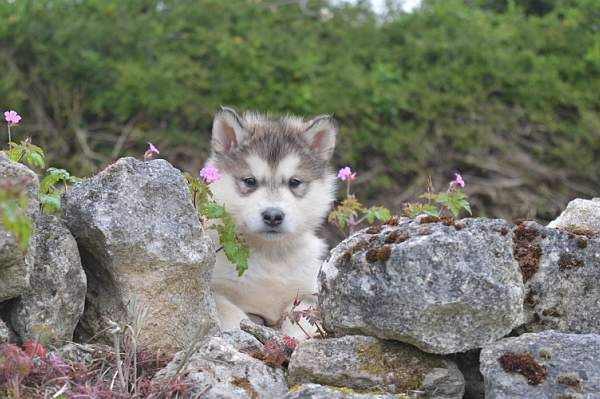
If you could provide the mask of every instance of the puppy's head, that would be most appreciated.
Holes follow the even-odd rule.
[[[328,165],[335,146],[336,126],[331,116],[321,116],[308,120],[295,117],[271,118],[264,115],[247,113],[239,116],[233,109],[223,108],[214,117],[212,136],[212,158],[208,161],[220,170],[223,177],[211,185],[216,200],[225,206],[234,219],[241,232],[259,239],[272,241],[309,231],[314,231],[325,217],[334,198],[335,177]]]

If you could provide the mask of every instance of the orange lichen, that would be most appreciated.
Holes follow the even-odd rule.
[[[257,399],[260,397],[259,396],[250,382],[247,378],[238,377],[234,377],[230,383],[241,388],[245,390],[248,395],[248,398],[253,399]]]
[[[464,224],[460,223],[455,223],[454,226],[456,230],[462,230],[465,226]]]
[[[440,218],[436,216],[427,215],[427,216],[422,217],[419,222],[421,224],[435,223],[440,221]]]
[[[570,254],[562,254],[559,259],[558,264],[560,269],[562,270],[573,269],[578,268],[584,266],[584,262],[581,260]]]
[[[384,241],[387,244],[395,244],[403,242],[409,239],[409,236],[406,234],[402,234],[398,231],[396,230],[387,235],[387,236]]]
[[[569,374],[564,374],[557,377],[557,381],[559,384],[566,385],[573,388],[577,390],[580,390],[581,386],[581,381],[578,376]]]
[[[380,225],[375,225],[377,226],[372,226],[365,230],[367,231],[364,231],[368,234],[377,234],[381,232],[382,230],[382,226]]]
[[[524,376],[530,385],[538,385],[545,381],[548,376],[548,372],[547,368],[536,361],[530,353],[526,352],[517,353],[513,352],[507,352],[501,356],[498,360],[504,371],[518,373]]]
[[[397,216],[393,216],[395,217],[390,218],[385,224],[392,226],[397,226],[399,224],[399,220]]]
[[[539,269],[539,261],[542,254],[541,248],[538,244],[533,242],[537,237],[539,233],[535,228],[528,227],[521,222],[514,231],[513,241],[514,245],[513,250],[513,255],[519,265],[524,282],[528,282]]]
[[[380,248],[374,248],[367,251],[366,256],[366,260],[371,263],[373,263],[379,261],[384,262],[388,260],[391,254],[391,250],[389,246],[384,246]]]
[[[583,228],[572,226],[573,227],[569,227],[563,228],[563,230],[575,235],[584,236],[588,238],[593,238],[596,234],[596,232],[590,229]]]

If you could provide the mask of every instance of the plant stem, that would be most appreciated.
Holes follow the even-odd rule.
[[[10,145],[11,139],[11,135],[10,124],[7,124],[8,136],[8,142]]]
[[[25,150],[22,150],[20,154],[18,159],[16,161],[17,163],[21,162],[21,161],[23,158],[25,154]]]
[[[115,351],[116,359],[116,365],[117,371],[122,389],[126,391],[127,390],[127,386],[125,380],[121,362],[121,356],[120,351],[119,338],[117,334],[117,332],[113,332],[113,347]]]
[[[305,335],[307,339],[313,338],[312,337],[301,325],[299,320],[297,323],[296,321],[296,323],[301,330]]]
[[[348,236],[354,233],[356,225],[358,225],[358,222],[356,222],[353,215],[350,215],[347,222],[349,231]]]

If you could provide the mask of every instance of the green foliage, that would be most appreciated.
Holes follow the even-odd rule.
[[[479,213],[496,213],[501,205],[511,208],[515,198],[545,218],[574,195],[591,196],[600,184],[600,124],[600,29],[600,3],[596,0],[425,0],[422,10],[412,14],[394,13],[378,20],[362,1],[355,4],[310,0],[306,9],[291,1],[217,0],[122,1],[118,0],[38,0],[0,3],[0,66],[0,98],[10,99],[10,107],[32,116],[23,120],[33,137],[52,155],[51,164],[86,175],[119,155],[143,153],[146,140],[171,150],[167,157],[182,169],[196,169],[208,153],[210,126],[217,105],[300,114],[335,113],[341,126],[336,157],[373,176],[361,183],[361,190],[370,201],[384,189],[393,196],[416,191],[427,170],[437,176],[452,166],[490,182],[487,188],[472,195]],[[320,7],[329,7],[335,17],[325,22],[318,17]],[[509,179],[520,184],[506,184],[500,196],[493,191],[496,182]]]
[[[366,220],[369,224],[373,224],[377,220],[384,222],[389,220],[391,217],[391,213],[387,208],[380,206],[374,206],[366,210],[365,216]]]
[[[346,181],[347,186],[346,191],[346,198],[329,213],[328,218],[328,222],[338,227],[341,232],[347,236],[353,233],[358,226],[365,221],[369,224],[373,224],[377,220],[384,222],[388,221],[391,217],[391,213],[387,208],[380,206],[366,207],[358,200],[354,194],[350,194],[350,184],[354,179],[355,174]]]
[[[9,143],[9,148],[6,152],[8,156],[12,161],[25,163],[24,164],[34,168],[39,168],[43,169],[45,166],[44,160],[45,156],[42,148],[32,144],[30,139],[26,139],[19,144],[12,142]]]
[[[39,199],[42,212],[49,213],[54,213],[60,211],[60,197],[67,189],[69,184],[73,184],[82,181],[82,179],[71,175],[69,172],[64,169],[60,169],[51,167],[47,169],[47,174],[40,182],[40,186]]]
[[[342,232],[346,232],[345,231],[348,221],[355,220],[359,219],[359,215],[365,210],[364,206],[353,196],[349,196],[340,203],[340,204],[331,211],[328,216],[328,222],[335,224]]]
[[[467,199],[467,195],[460,189],[456,181],[452,181],[449,186],[448,190],[444,192],[434,193],[430,177],[428,180],[428,189],[426,193],[422,194],[419,198],[427,200],[427,203],[407,203],[402,211],[405,216],[413,218],[420,214],[424,214],[435,217],[442,217],[447,210],[456,219],[462,211],[466,211],[470,215],[472,214],[471,207]],[[433,201],[437,205],[432,204]]]
[[[200,181],[191,174],[186,172],[184,175],[191,193],[194,205],[205,221],[214,220],[217,222],[207,226],[217,232],[219,237],[219,242],[227,258],[235,267],[240,277],[248,269],[249,248],[236,233],[236,227],[232,218],[227,212],[224,207],[218,204],[212,199],[212,195],[209,186]]]
[[[459,217],[460,212],[464,210],[470,214],[472,214],[470,206],[467,200],[467,196],[460,189],[448,190],[450,191],[431,195],[425,194],[426,198],[434,201],[450,211],[454,217]]]
[[[32,226],[30,221],[26,214],[27,203],[27,199],[25,195],[19,187],[11,182],[7,181],[0,184],[0,219],[5,229],[14,235],[20,247],[24,250],[26,249],[32,232]]]
[[[403,214],[409,218],[413,218],[420,214],[425,214],[430,216],[439,217],[440,215],[438,207],[432,204],[428,203],[422,204],[424,203],[408,203],[403,210]]]

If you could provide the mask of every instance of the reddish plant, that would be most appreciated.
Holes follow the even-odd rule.
[[[264,354],[264,362],[273,367],[281,367],[290,360],[284,348],[277,344],[275,340],[269,339],[265,341],[263,350]]]
[[[45,358],[47,356],[47,352],[45,348],[41,344],[35,340],[31,339],[26,339],[22,345],[23,350],[28,356],[32,357],[37,356],[41,358]]]

